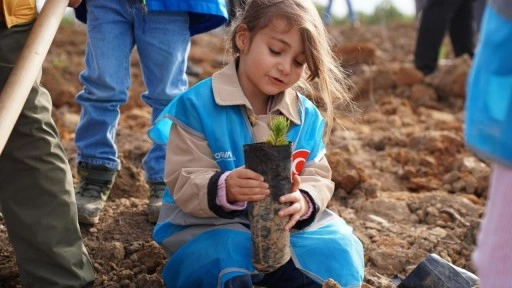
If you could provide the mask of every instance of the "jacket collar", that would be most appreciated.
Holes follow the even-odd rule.
[[[217,104],[222,106],[237,105],[244,105],[252,113],[253,110],[249,102],[243,93],[239,83],[236,71],[236,62],[234,60],[221,70],[212,75],[212,83],[214,98]],[[296,124],[300,124],[300,117],[298,109],[298,93],[290,89],[288,89],[283,92],[273,97],[272,108],[271,106],[270,114],[278,114],[277,111],[281,112],[286,117]]]

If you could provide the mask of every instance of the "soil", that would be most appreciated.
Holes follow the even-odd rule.
[[[489,165],[468,151],[463,142],[463,109],[466,77],[471,60],[467,58],[454,58],[447,39],[444,43],[447,52],[436,74],[424,78],[412,65],[417,23],[388,23],[383,25],[354,28],[347,26],[330,27],[336,50],[354,85],[352,91],[357,108],[339,110],[341,122],[333,129],[327,151],[337,189],[328,206],[349,223],[364,244],[366,269],[363,287],[394,287],[391,280],[394,276],[405,277],[427,254],[434,253],[457,266],[472,272],[471,257],[484,208],[488,185]],[[144,89],[137,54],[133,53],[132,62],[132,83],[129,102],[123,106],[116,140],[122,167],[98,224],[94,226],[82,225],[81,232],[97,273],[95,287],[163,287],[161,272],[166,259],[164,252],[151,238],[153,225],[148,222],[145,210],[148,192],[140,162],[151,144],[146,135],[151,112],[139,98]],[[44,63],[43,84],[51,93],[54,103],[54,116],[73,171],[76,172],[74,133],[79,117],[79,108],[73,99],[81,87],[78,76],[83,67],[86,34],[83,26],[75,23],[61,26]],[[193,37],[189,61],[200,70],[199,76],[189,76],[192,84],[218,70],[225,62],[223,29]],[[0,219],[0,287],[20,287],[19,276],[12,248],[8,241],[6,229]]]

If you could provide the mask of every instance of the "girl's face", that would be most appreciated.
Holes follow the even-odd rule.
[[[297,27],[292,27],[285,19],[279,18],[274,18],[269,25],[255,34],[251,42],[250,33],[245,25],[240,25],[236,37],[236,43],[240,50],[240,59],[237,74],[244,94],[249,98],[272,96],[277,94],[289,88],[299,81],[305,68],[306,59],[302,39],[299,31]]]

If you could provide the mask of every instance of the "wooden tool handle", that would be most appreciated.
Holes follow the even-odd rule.
[[[1,154],[25,103],[29,93],[42,67],[42,65],[61,22],[69,2],[65,0],[46,0],[45,4],[36,20],[18,59],[0,95],[0,154]]]

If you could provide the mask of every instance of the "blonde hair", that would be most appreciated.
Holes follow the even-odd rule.
[[[326,122],[326,132],[325,139],[328,141],[335,117],[335,108],[340,104],[347,104],[352,105],[351,98],[348,88],[350,83],[345,72],[332,52],[330,37],[314,5],[311,0],[248,0],[244,11],[240,11],[238,18],[233,22],[229,45],[233,56],[237,56],[241,53],[235,41],[237,28],[241,25],[246,25],[252,39],[256,33],[263,29],[276,17],[281,17],[287,20],[289,24],[299,28],[305,48],[306,62],[306,69],[305,76],[295,85],[298,90],[309,92],[308,97],[323,111]]]

